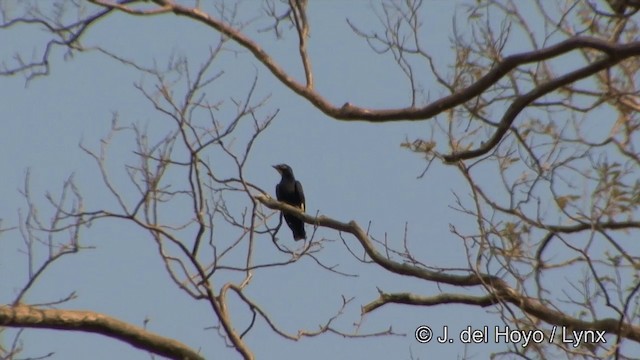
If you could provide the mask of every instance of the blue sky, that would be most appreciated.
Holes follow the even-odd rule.
[[[221,79],[209,88],[206,95],[229,104],[229,97],[243,97],[255,75],[258,79],[256,98],[271,96],[262,115],[280,111],[273,123],[257,142],[246,169],[246,177],[273,195],[279,176],[270,165],[287,162],[304,185],[308,213],[318,213],[344,221],[355,220],[365,228],[371,222],[371,233],[380,240],[387,236],[393,244],[401,245],[406,223],[411,248],[422,262],[435,266],[465,267],[464,247],[449,231],[450,222],[463,229],[471,219],[449,208],[455,201],[453,193],[468,194],[462,178],[443,165],[435,163],[426,177],[418,179],[426,164],[422,158],[399,146],[406,138],[430,138],[430,122],[404,122],[377,124],[333,121],[285,87],[244,50],[229,45],[240,53],[226,52],[213,67],[225,72]],[[27,168],[31,173],[31,191],[46,217],[51,214],[43,195],[48,191],[58,195],[62,182],[72,173],[90,209],[116,206],[103,187],[96,164],[78,145],[97,150],[116,112],[121,124],[137,124],[148,127],[151,138],[161,138],[172,125],[133,87],[136,82],[152,86],[154,80],[95,51],[80,53],[64,62],[60,49],[51,58],[51,74],[28,83],[20,76],[1,79],[0,90],[4,121],[0,137],[0,166],[4,171],[0,195],[4,202],[0,214],[4,227],[18,223],[18,209],[26,205],[17,190],[22,187]],[[96,248],[66,258],[53,265],[25,300],[30,303],[53,301],[75,291],[79,298],[60,307],[65,309],[94,310],[140,326],[149,318],[148,328],[161,335],[171,337],[202,351],[207,359],[237,356],[210,327],[214,319],[208,307],[189,298],[171,283],[150,236],[131,225],[113,220],[100,221],[83,233],[82,244]],[[321,250],[320,259],[358,277],[342,277],[326,272],[308,259],[292,265],[256,272],[246,293],[266,308],[280,327],[293,334],[300,329],[314,330],[340,308],[341,296],[354,299],[337,323],[341,331],[353,331],[352,323],[359,320],[360,307],[376,298],[378,287],[388,292],[410,291],[423,295],[436,295],[438,286],[389,274],[375,266],[361,264],[351,257],[333,229],[318,229],[316,236],[335,240]],[[455,330],[500,324],[498,316],[488,309],[459,305],[428,308],[388,305],[366,316],[361,332],[379,332],[391,326],[400,336],[348,340],[332,334],[291,342],[271,333],[261,320],[246,340],[258,358],[284,359],[427,358],[485,357],[488,351],[500,348],[493,344],[461,346],[416,343],[412,332],[423,323],[439,330],[444,324]],[[312,26],[309,47],[318,91],[336,104],[351,103],[374,108],[409,106],[409,87],[390,56],[375,55],[364,41],[350,31],[346,18],[365,29],[379,28],[369,1],[310,1],[308,14]],[[142,18],[115,13],[92,28],[83,42],[86,47],[99,46],[150,67],[155,63],[162,67],[172,55],[186,56],[194,68],[201,64],[219,35],[202,25],[170,15]],[[150,356],[119,341],[91,334],[30,329],[24,333],[25,355],[38,356],[54,350],[56,359],[146,359]],[[465,29],[464,13],[454,2],[434,1],[423,9],[426,44],[442,67],[454,58],[449,40],[455,8],[461,16],[456,24]],[[0,234],[0,303],[10,302],[26,279],[26,259],[20,233],[13,231]],[[289,32],[278,42],[271,33],[252,34],[283,67],[299,79],[302,74],[293,33]],[[13,45],[0,49],[3,60],[18,50],[30,54],[45,35],[22,27],[0,34],[0,43]],[[126,187],[127,180],[121,163],[134,162],[135,141],[127,135],[116,138],[109,153],[114,182]],[[426,97],[437,98],[444,90],[435,86],[424,89]],[[280,242],[295,247],[287,229],[280,230]],[[263,259],[268,261],[274,245],[265,237]],[[249,317],[238,308],[237,328],[245,327]],[[15,332],[7,331],[0,335],[0,343],[6,346]],[[180,216],[183,209],[177,207],[172,215]],[[356,241],[347,237],[350,246],[357,248]]]

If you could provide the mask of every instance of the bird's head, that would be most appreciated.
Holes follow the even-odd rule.
[[[273,165],[273,168],[277,171],[284,177],[289,177],[293,178],[293,172],[290,166],[289,166],[285,164],[279,164],[277,165]]]

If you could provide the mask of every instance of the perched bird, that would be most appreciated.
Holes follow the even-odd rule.
[[[276,187],[276,194],[278,201],[284,202],[288,204],[300,208],[304,213],[305,209],[305,197],[301,183],[295,179],[291,167],[285,164],[281,164],[272,166],[281,174],[281,181]],[[283,213],[284,218],[292,232],[295,241],[307,238],[304,226],[304,222],[293,215]]]

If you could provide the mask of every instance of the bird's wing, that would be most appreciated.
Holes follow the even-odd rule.
[[[281,186],[279,183],[277,186],[276,184],[276,197],[278,201],[282,201]]]
[[[303,190],[302,185],[299,181],[296,181],[295,186],[295,190],[297,198],[299,198],[302,211],[306,211],[306,205],[305,198]]]

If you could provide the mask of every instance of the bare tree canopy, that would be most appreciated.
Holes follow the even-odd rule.
[[[167,357],[172,359],[371,358],[637,359],[640,352],[640,135],[640,94],[635,85],[640,70],[640,2],[629,0],[517,1],[513,0],[328,2],[300,0],[226,1],[57,0],[59,1],[0,1],[0,96],[3,106],[3,210],[0,214],[0,359]],[[295,168],[295,177],[281,183],[277,202],[275,189],[282,173]]]

